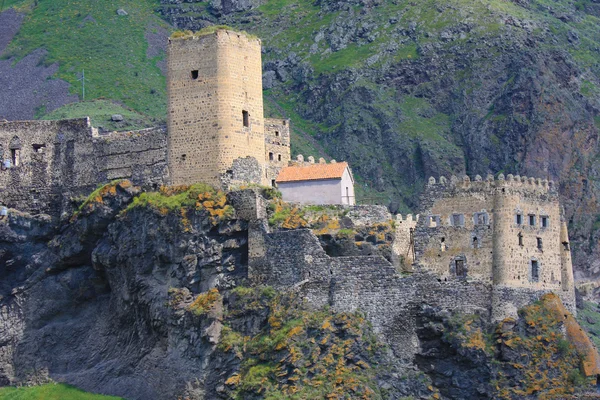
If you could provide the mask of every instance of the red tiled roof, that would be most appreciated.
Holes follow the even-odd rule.
[[[348,162],[336,162],[338,163],[318,164],[313,164],[302,166],[290,166],[282,168],[276,180],[277,183],[286,182],[328,179],[341,179],[344,172],[348,166]]]

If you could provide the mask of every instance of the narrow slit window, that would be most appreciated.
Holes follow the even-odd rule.
[[[269,160],[272,161],[274,160],[274,154],[271,152],[269,152]]]
[[[546,216],[542,216],[541,219],[541,227],[543,228],[547,228],[549,226],[548,221],[548,217]]]
[[[271,180],[271,185],[272,187],[276,187],[276,180],[274,179]]]
[[[277,137],[281,136],[280,135],[279,131],[275,131],[275,136]]]
[[[539,280],[539,264],[537,260],[532,260],[531,263],[531,280],[534,282],[538,282]]]
[[[282,161],[282,157],[281,154],[278,154],[278,161]]]
[[[20,149],[11,149],[11,157],[13,166],[15,166],[15,167],[20,165]]]
[[[250,122],[249,119],[249,115],[248,111],[244,110],[242,111],[243,119],[243,126],[245,127],[249,127]]]
[[[522,222],[523,217],[522,214],[516,214],[516,224],[518,225],[522,225],[523,221]]]
[[[479,248],[479,242],[477,237],[473,237],[472,241],[473,247],[474,248],[476,249]]]
[[[538,237],[537,240],[537,248],[540,250],[544,249],[543,248],[543,243],[542,238]]]
[[[191,77],[193,80],[197,80],[199,76],[199,71],[197,70],[192,70],[191,73]]]
[[[518,236],[518,242],[519,246],[523,246],[524,245],[523,242],[523,237],[522,233],[519,233]]]
[[[535,215],[531,214],[527,217],[529,217],[529,225],[531,226],[535,226],[536,222],[535,219]]]

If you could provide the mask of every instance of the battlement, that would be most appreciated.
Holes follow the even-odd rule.
[[[169,39],[169,44],[173,42],[178,42],[192,40],[203,40],[212,37],[216,37],[222,39],[230,40],[230,41],[245,45],[250,44],[261,46],[262,42],[259,38],[244,31],[237,31],[223,27],[217,27],[211,26],[197,32],[187,31],[183,31],[175,32]]]
[[[322,157],[315,161],[315,157],[311,156],[308,156],[305,160],[305,157],[301,154],[300,154],[296,156],[296,160],[291,160],[289,164],[291,166],[305,166],[315,164],[315,163],[320,164],[327,164],[327,161]],[[329,162],[329,164],[333,164],[337,163],[337,161],[333,159]]]
[[[473,180],[468,176],[464,175],[461,179],[453,175],[449,179],[443,176],[437,180],[433,177],[429,178],[427,186],[428,190],[441,188],[457,190],[488,190],[493,188],[512,189],[518,192],[528,192],[542,194],[557,194],[557,189],[553,181],[545,179],[523,176],[508,174],[509,175],[499,174],[496,178],[490,174],[484,179],[478,174]]]

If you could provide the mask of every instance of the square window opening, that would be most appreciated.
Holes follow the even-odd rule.
[[[191,77],[193,80],[197,80],[199,76],[199,71],[197,70],[192,70],[191,73]]]

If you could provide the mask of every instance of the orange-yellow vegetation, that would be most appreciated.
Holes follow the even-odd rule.
[[[195,315],[199,316],[208,313],[215,305],[222,298],[217,288],[212,288],[207,292],[199,294],[193,302],[189,305],[187,309]]]
[[[88,197],[79,207],[76,213],[75,212],[70,221],[74,221],[80,212],[90,212],[94,210],[96,206],[104,203],[105,199],[116,196],[119,189],[125,190],[133,186],[129,180],[115,180],[98,188],[91,193]]]
[[[235,398],[245,398],[259,395],[269,399],[272,395],[278,398],[320,398],[343,399],[349,397],[359,399],[372,399],[381,397],[375,379],[376,370],[373,364],[374,355],[383,353],[383,348],[379,345],[362,315],[345,313],[335,314],[329,311],[310,311],[291,293],[278,295],[268,301],[261,301],[262,306],[269,310],[268,329],[249,339],[244,350],[238,382],[233,389]],[[227,311],[235,315],[236,309]],[[371,351],[365,350],[371,346]]]

